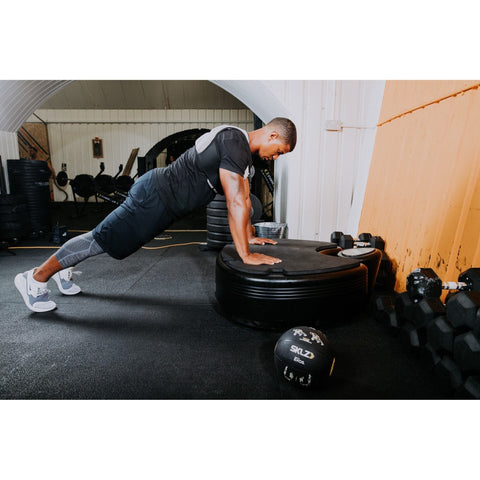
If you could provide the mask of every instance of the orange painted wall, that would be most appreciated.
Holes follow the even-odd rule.
[[[407,274],[418,267],[432,267],[443,280],[456,280],[460,272],[472,266],[480,266],[480,88],[480,81],[387,81],[383,101],[359,228],[359,232],[368,231],[385,238],[387,253],[397,267],[396,291],[404,291]]]

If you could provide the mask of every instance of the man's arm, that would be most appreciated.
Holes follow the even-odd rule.
[[[225,194],[228,213],[228,218],[230,230],[237,252],[244,263],[256,265],[261,264],[268,264],[272,265],[281,262],[280,259],[257,253],[251,253],[249,249],[249,241],[251,242],[254,237],[251,231],[250,212],[247,201],[248,193],[248,189],[242,176],[225,169],[220,168],[220,178],[223,190]],[[268,242],[272,244],[277,242]]]

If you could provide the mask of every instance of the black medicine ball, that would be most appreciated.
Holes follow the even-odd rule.
[[[314,387],[320,385],[324,379],[332,374],[335,362],[335,358],[327,339],[324,333],[311,327],[305,326],[292,328],[284,333],[277,342],[274,351],[274,357],[275,365],[280,376],[290,382],[303,387]]]

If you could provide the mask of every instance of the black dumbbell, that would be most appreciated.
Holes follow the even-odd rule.
[[[480,307],[480,291],[461,291],[449,301],[446,308],[447,316],[453,327],[461,329],[461,328],[474,330],[476,335],[480,333],[480,327],[479,323],[480,319],[477,320],[477,313]]]
[[[411,299],[416,302],[423,298],[429,297],[434,298],[440,298],[443,290],[476,291],[480,291],[480,268],[471,268],[460,274],[457,282],[443,282],[431,268],[419,268],[411,272],[407,277],[407,291]]]
[[[454,338],[458,333],[446,316],[439,316],[432,321],[427,327],[427,341],[435,350],[437,352],[441,354],[446,353],[452,354]]]
[[[331,234],[330,241],[333,243],[335,243],[343,249],[358,248],[363,248],[368,247],[375,248],[382,251],[385,249],[385,241],[379,236],[373,236],[369,233],[361,233],[356,241],[351,235],[346,235],[340,231],[336,231]]]
[[[462,372],[458,364],[454,361],[450,355],[444,355],[439,362],[436,363],[434,367],[434,371],[437,376],[440,380],[446,389],[450,392],[459,388],[463,383],[463,379]]]
[[[470,331],[459,335],[454,339],[453,354],[453,358],[463,372],[478,374],[480,374],[480,343],[478,338]]]
[[[480,376],[475,375],[473,376],[469,376],[461,386],[455,393],[455,399],[480,399]]]
[[[397,298],[395,302],[395,307],[398,325],[399,327],[406,323],[406,322],[410,321],[413,316],[413,311],[414,303],[410,297],[407,292],[402,292]]]
[[[395,299],[392,295],[377,295],[372,298],[372,312],[375,319],[388,327],[394,327],[396,324]]]
[[[445,306],[439,298],[424,298],[414,304],[413,309],[413,314],[411,320],[414,325],[418,327],[426,327],[432,321],[437,317],[445,315]]]
[[[423,347],[420,352],[420,356],[421,358],[427,366],[429,368],[435,367],[441,360],[441,356],[432,345],[429,344],[427,338],[427,343]]]
[[[426,344],[426,331],[425,327],[420,327],[416,326],[413,322],[408,321],[401,326],[400,333],[400,337],[404,342],[415,350],[418,350]]]
[[[401,326],[401,337],[416,349],[421,347],[423,348],[428,342],[427,330],[430,324],[435,321],[435,319],[445,314],[445,305],[437,298],[425,298],[417,302],[412,304],[409,315]]]

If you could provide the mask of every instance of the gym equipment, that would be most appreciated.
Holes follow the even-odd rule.
[[[286,223],[268,222],[261,222],[253,224],[254,229],[255,227],[256,236],[259,237],[274,239],[283,238],[287,238],[287,233],[288,227]]]
[[[439,353],[453,353],[453,344],[456,332],[446,316],[437,316],[427,327],[427,342]]]
[[[25,195],[14,195],[2,194],[0,197],[0,240],[9,240],[15,243],[19,240],[28,236],[30,232],[30,226],[27,203]]]
[[[436,363],[434,367],[434,371],[436,375],[447,390],[450,391],[458,389],[462,385],[463,381],[462,373],[460,369],[458,364],[452,359],[450,355],[444,355],[439,362]]]
[[[2,160],[1,154],[0,157],[0,194],[5,195],[7,194],[6,182],[4,173],[3,169]]]
[[[112,176],[104,174],[105,166],[104,162],[100,162],[100,171],[95,177],[87,174],[79,174],[73,179],[69,179],[66,170],[66,166],[64,163],[64,168],[57,174],[56,179],[58,185],[62,187],[66,186],[69,182],[72,189],[77,215],[82,213],[90,197],[94,196],[97,203],[99,198],[116,205],[120,205],[124,201],[129,190],[134,183],[134,179],[129,176],[120,174],[123,170],[123,165],[119,164],[119,169],[116,175]],[[85,202],[81,212],[79,212],[77,204],[77,195],[85,200]],[[134,154],[136,155],[136,149],[134,149],[130,157],[129,162]]]
[[[423,360],[426,361],[427,365],[431,368],[434,367],[441,361],[441,357],[437,351],[433,346],[428,343],[428,339],[427,338],[427,342],[420,351],[420,355]]]
[[[375,248],[368,248],[354,248],[344,249],[338,252],[338,256],[345,258],[355,258],[366,266],[368,270],[368,291],[367,295],[370,297],[373,293],[379,269],[382,256],[382,252]]]
[[[425,326],[438,316],[445,315],[445,306],[440,299],[436,298],[425,298],[414,304],[413,309],[413,316],[411,317],[412,323],[418,327],[422,327]]]
[[[417,268],[407,276],[407,291],[412,300],[417,301],[425,297],[440,297],[443,290],[457,290],[480,291],[480,268],[471,268],[460,274],[458,278],[458,282],[443,282],[431,268]]]
[[[453,352],[453,359],[459,366],[463,372],[472,373],[480,373],[480,343],[478,338],[471,331],[459,335],[454,339]]]
[[[407,292],[402,292],[397,298],[395,302],[395,308],[397,319],[398,325],[399,327],[406,323],[406,322],[410,320],[413,315],[413,310],[414,304]]]
[[[480,399],[480,376],[475,375],[473,376],[469,376],[455,394],[455,398],[460,399]]]
[[[305,387],[317,387],[323,384],[328,377],[332,375],[335,362],[335,357],[325,334],[319,330],[307,326],[293,327],[281,335],[276,344],[274,350],[274,361],[277,372],[282,378],[296,386]]]
[[[424,298],[417,302],[413,302],[409,297],[407,292],[404,292],[398,303],[401,317],[400,333],[401,337],[414,349],[418,349],[425,346],[428,341],[427,328],[434,319],[445,314],[445,305],[437,298]]]
[[[397,323],[395,307],[395,300],[393,296],[389,295],[378,295],[372,298],[372,312],[375,319],[384,325],[388,327],[397,328]]]
[[[216,249],[220,250],[222,248],[227,244],[232,243],[233,239],[231,235],[228,220],[228,211],[226,203],[225,196],[217,194],[213,200],[208,204],[206,209],[207,217],[207,248]],[[260,219],[262,212],[262,206],[260,200],[254,195],[250,193],[250,199],[252,207],[251,216],[251,222],[252,224]]]
[[[346,235],[340,231],[336,231],[331,233],[330,242],[335,243],[343,249],[350,249],[355,247],[359,248],[363,248],[368,247],[375,248],[383,251],[385,248],[385,241],[379,236],[373,236],[369,233],[361,233],[356,241],[351,235]]]
[[[368,290],[368,268],[357,259],[337,257],[338,247],[334,243],[284,239],[278,239],[278,245],[250,245],[251,253],[260,253],[280,258],[283,262],[273,265],[245,265],[238,255],[233,244],[226,245],[218,254],[216,264],[216,297],[222,312],[226,317],[248,326],[265,329],[276,329],[288,325],[293,326],[300,317],[305,325],[322,326],[330,322],[338,322],[346,312],[366,303]]]
[[[480,292],[476,291],[463,291],[458,293],[455,297],[451,298],[446,307],[447,316],[453,327],[466,327],[470,329],[475,329],[476,333],[480,330],[480,326],[477,320],[477,312],[480,306]]]
[[[424,327],[420,327],[416,326],[413,322],[408,321],[400,327],[400,337],[405,343],[411,347],[416,350],[425,345],[427,340],[426,334],[426,330]]]
[[[28,213],[30,232],[31,237],[43,236],[46,232],[50,231],[51,226],[50,211],[50,183],[49,181],[51,173],[47,163],[43,161],[22,159],[16,160],[7,160],[9,182],[11,194],[17,194],[25,196],[28,209]]]
[[[411,347],[417,348],[425,346],[428,340],[427,331],[428,325],[437,317],[445,314],[445,307],[439,298],[425,298],[416,303],[413,303],[408,317],[405,322],[401,327],[401,337],[409,343]]]

